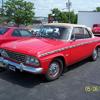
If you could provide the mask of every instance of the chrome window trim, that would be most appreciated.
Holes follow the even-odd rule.
[[[94,38],[95,37],[93,33],[92,34],[92,30],[91,32],[87,27],[77,26],[79,27],[73,26],[75,27],[71,27],[71,29],[68,41],[72,41],[71,38],[72,33],[74,28],[84,28],[85,29],[86,28],[90,33],[92,37],[90,38]],[[80,40],[79,38],[78,40]],[[81,38],[81,40],[82,40],[82,39]]]

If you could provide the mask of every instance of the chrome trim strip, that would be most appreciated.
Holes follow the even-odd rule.
[[[7,65],[5,66],[10,65],[16,66],[14,67],[18,69],[22,72],[23,71],[27,71],[28,72],[37,74],[42,73],[43,69],[44,68],[33,68],[35,67],[31,66],[32,67],[24,65],[23,63],[19,64],[16,63],[5,59],[2,57],[0,57],[0,62]]]
[[[75,45],[70,46],[63,48],[58,49],[53,51],[47,52],[43,54],[39,55],[39,57],[42,57],[52,54],[63,51],[69,49],[74,48],[80,46],[81,46],[92,43],[99,42],[100,42],[100,40],[93,40],[95,41],[91,41],[82,43]]]

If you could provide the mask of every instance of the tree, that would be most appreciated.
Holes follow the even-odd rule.
[[[98,12],[100,12],[100,7],[97,7],[96,10]]]
[[[52,11],[52,13],[48,15],[50,16],[50,15],[54,17],[54,20],[59,22],[68,23],[69,21],[68,22],[69,18],[69,12],[60,11],[58,8],[54,8]],[[77,23],[77,15],[73,12],[75,11],[71,11],[70,13],[70,17],[71,23]]]
[[[26,25],[32,23],[35,12],[34,14],[34,4],[33,3],[22,0],[7,0],[4,5],[4,8],[5,14],[9,19],[9,20],[14,22],[19,26],[21,24],[25,24]]]
[[[52,8],[52,15],[54,16],[54,20],[57,21],[59,21],[60,20],[60,16],[58,16],[62,13],[61,12],[58,8],[54,8],[53,10]]]

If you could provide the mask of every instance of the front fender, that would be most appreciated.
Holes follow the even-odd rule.
[[[44,71],[43,73],[46,73],[50,64],[53,60],[55,58],[59,57],[63,57],[65,60],[65,56],[64,55],[60,53],[55,53],[57,54],[53,54],[43,57],[40,58],[41,67],[45,70]]]
[[[100,49],[100,43],[98,43],[95,47],[95,48],[99,47]]]
[[[55,53],[57,54],[53,54],[43,57],[40,58],[42,62],[43,61],[48,61],[46,60],[51,61],[55,58],[58,57],[63,57],[65,60],[65,56],[64,55],[60,53]]]

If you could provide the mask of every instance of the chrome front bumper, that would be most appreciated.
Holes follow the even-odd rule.
[[[44,68],[35,68],[32,66],[27,66],[22,63],[19,64],[8,60],[3,58],[4,57],[0,57],[0,62],[5,65],[7,66],[11,65],[15,67],[15,68],[20,70],[22,73],[22,71],[26,71],[31,73],[38,74],[42,73],[43,69]]]

